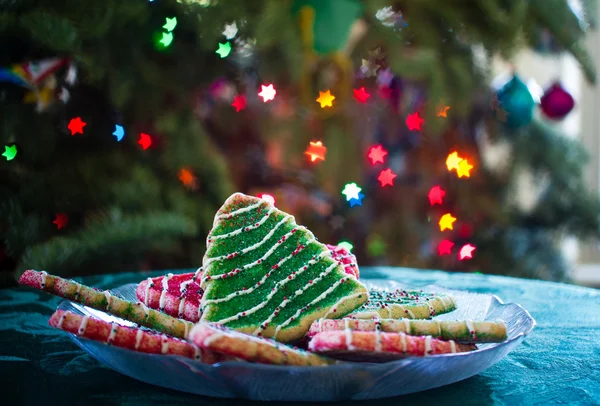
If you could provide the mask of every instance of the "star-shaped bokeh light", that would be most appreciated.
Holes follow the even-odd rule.
[[[235,21],[230,24],[226,24],[224,30],[222,34],[224,35],[226,39],[233,39],[237,34],[238,30],[236,22]]]
[[[382,145],[378,145],[371,147],[369,150],[368,157],[373,165],[377,163],[378,162],[384,163],[384,158],[388,153],[388,151],[383,148]]]
[[[247,102],[245,96],[241,95],[236,95],[232,104],[231,104],[236,110],[236,112],[238,112],[245,109],[247,105]]]
[[[446,191],[442,189],[439,185],[438,185],[431,188],[428,194],[428,198],[431,206],[432,206],[436,204],[443,204],[443,197],[445,196],[446,192]]]
[[[116,138],[117,142],[119,142],[123,139],[124,135],[124,130],[122,126],[120,125],[115,125],[115,131],[111,134],[114,135]]]
[[[138,143],[142,148],[142,149],[146,150],[151,146],[152,142],[151,136],[145,133],[140,133],[139,140],[138,138]]]
[[[448,169],[448,171],[451,171],[455,169],[458,170],[459,168],[459,164],[463,159],[459,157],[457,152],[453,152],[448,155],[448,156],[446,160],[446,165]]]
[[[321,141],[316,141],[318,142],[311,142],[310,141],[309,146],[305,152],[305,154],[309,156],[311,161],[311,162],[315,162],[317,160],[325,160],[325,156],[327,151],[327,148],[323,145]]]
[[[162,37],[159,42],[161,44],[165,47],[168,47],[172,42],[174,37],[172,32],[163,32],[162,35]]]
[[[225,58],[226,57],[230,54],[231,50],[231,45],[228,41],[225,43],[219,43],[219,46],[215,53],[219,54],[221,58]]]
[[[358,193],[358,197],[356,198],[351,198],[349,201],[350,207],[353,207],[357,205],[362,206],[362,199],[364,198],[364,194],[360,193]]]
[[[470,170],[474,167],[468,163],[467,159],[464,159],[460,161],[458,165],[457,174],[459,178],[464,177],[470,177]]]
[[[370,60],[364,59],[362,59],[362,64],[360,69],[361,71],[366,77],[375,76],[377,75],[377,71],[380,67],[380,65],[378,65],[374,62]]]
[[[165,24],[163,26],[164,29],[170,32],[174,30],[177,24],[177,17],[169,18],[167,16]]]
[[[5,152],[1,155],[5,157],[7,161],[14,159],[17,153],[17,149],[16,145],[9,146],[7,144],[5,147]]]
[[[470,244],[465,244],[459,251],[458,256],[459,260],[470,259],[472,259],[472,253],[476,248],[476,247]]]
[[[272,195],[264,193],[263,193],[256,196],[266,201],[272,205],[274,206],[276,202],[274,197]]]
[[[382,187],[389,185],[389,186],[393,186],[393,182],[397,175],[392,172],[391,169],[387,168],[389,169],[383,170],[381,171],[378,177],[378,181],[380,182]]]
[[[406,120],[406,124],[410,131],[421,131],[421,128],[424,121],[420,116],[418,112],[415,112],[415,113],[408,115]]]
[[[68,222],[68,218],[67,214],[63,213],[57,213],[55,219],[53,222],[57,227],[58,231],[59,230],[64,227],[65,227]]]
[[[267,85],[269,86],[261,85],[261,92],[258,93],[258,96],[262,97],[264,102],[266,103],[267,101],[274,100],[276,94],[276,90],[272,84]]]
[[[447,112],[450,108],[450,106],[442,106],[438,108],[437,116],[440,117],[447,117]]]
[[[179,170],[178,177],[180,181],[181,181],[184,186],[190,189],[195,189],[197,186],[197,179],[193,172],[190,169],[186,168],[182,168]]]
[[[319,96],[316,100],[320,105],[321,108],[328,107],[333,107],[333,101],[336,97],[330,93],[330,89],[325,92],[320,92],[319,90]]]
[[[437,248],[438,249],[438,253],[440,256],[443,255],[450,255],[452,249],[455,244],[455,243],[449,240],[444,240],[439,243],[439,244]]]
[[[451,213],[447,213],[443,215],[439,221],[440,232],[441,231],[443,231],[447,229],[452,230],[453,228],[453,224],[457,219],[450,214]]]
[[[345,185],[343,191],[342,189],[342,194],[344,194],[348,202],[352,199],[359,199],[359,193],[363,190],[355,183],[349,183]]]
[[[355,99],[359,102],[365,104],[370,96],[370,94],[366,92],[365,88],[363,87],[362,87],[358,89],[353,89],[353,94]]]
[[[76,117],[76,118],[71,119],[68,125],[68,129],[70,130],[72,136],[78,133],[83,135],[83,127],[87,125],[87,123],[83,122],[80,117]]]
[[[352,251],[353,247],[353,246],[350,242],[346,241],[342,241],[338,242],[337,246],[345,249],[350,252]]]

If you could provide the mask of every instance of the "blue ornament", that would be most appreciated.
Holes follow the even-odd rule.
[[[499,104],[497,107],[497,117],[504,121],[508,127],[515,129],[528,125],[532,121],[535,102],[525,83],[523,83],[515,74],[512,79],[507,82],[497,93]]]

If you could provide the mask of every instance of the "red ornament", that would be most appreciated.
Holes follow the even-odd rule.
[[[144,133],[140,133],[140,136],[138,140],[138,144],[141,145],[142,149],[147,150],[152,144],[152,140],[150,136],[150,135]]]
[[[377,145],[370,148],[368,155],[368,156],[371,161],[373,165],[377,163],[378,162],[384,163],[384,158],[388,153],[381,145]]]
[[[236,112],[238,112],[245,109],[247,104],[246,99],[243,95],[236,95],[232,104],[231,105],[236,108]]]
[[[77,133],[83,134],[83,128],[87,123],[83,122],[80,117],[76,117],[76,118],[71,119],[68,125],[68,129],[71,131],[71,135],[75,135]]]
[[[461,248],[458,254],[458,256],[459,260],[470,259],[472,259],[472,252],[477,248],[471,244],[467,244],[462,247]]]
[[[393,186],[393,181],[396,176],[397,178],[397,175],[392,172],[391,169],[387,168],[389,169],[383,170],[381,171],[378,178],[379,182],[380,182],[382,187],[384,187],[387,185]]]
[[[440,256],[443,255],[450,255],[451,253],[452,248],[455,244],[455,243],[449,240],[444,240],[439,243],[438,248],[438,253]]]
[[[63,213],[57,213],[55,219],[53,222],[57,227],[58,231],[59,230],[64,227],[65,227],[68,222],[68,218],[67,214]]]
[[[441,205],[443,202],[442,200],[446,193],[446,191],[440,188],[442,187],[439,186],[435,186],[430,189],[428,196],[429,200],[431,206],[435,205],[436,203]]]
[[[406,120],[406,124],[411,131],[421,131],[421,127],[424,121],[420,116],[418,112],[409,115],[408,116]]]
[[[359,88],[361,89],[353,89],[354,98],[359,102],[365,104],[370,96],[370,94],[366,92],[364,87]]]
[[[547,117],[554,120],[559,120],[565,117],[574,108],[575,102],[572,96],[563,88],[559,82],[556,82],[546,90],[540,101],[542,110]]]

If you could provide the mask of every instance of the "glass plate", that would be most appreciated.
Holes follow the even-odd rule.
[[[457,307],[455,311],[436,317],[441,320],[467,319],[478,320],[502,320],[507,324],[508,338],[505,342],[494,344],[481,344],[474,352],[406,358],[381,364],[367,363],[351,363],[322,367],[297,367],[265,365],[231,361],[210,365],[182,357],[140,353],[71,335],[74,341],[94,358],[121,373],[144,382],[189,393],[216,397],[276,401],[327,401],[376,399],[413,393],[453,383],[473,376],[492,366],[522,342],[535,326],[535,321],[527,311],[518,305],[511,303],[505,304],[496,296],[449,290],[434,285],[410,287],[431,292],[450,292],[456,299]],[[65,300],[59,304],[58,308],[129,326],[133,324],[105,313]],[[111,291],[131,301],[137,301],[135,294],[136,284],[127,284]],[[409,287],[392,281],[382,280],[368,280],[366,286],[393,289]]]

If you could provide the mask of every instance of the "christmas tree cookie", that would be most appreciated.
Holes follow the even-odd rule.
[[[355,331],[368,331],[399,332],[414,336],[425,336],[430,335],[441,340],[452,340],[463,343],[484,343],[501,342],[507,339],[507,329],[505,323],[501,321],[475,321],[469,320],[457,321],[424,320],[402,319],[398,320],[392,319],[381,319],[367,320],[347,318],[333,320],[320,319],[314,322],[306,336],[311,337],[323,331],[344,331],[348,329]]]
[[[360,308],[352,314],[352,317],[363,319],[377,318],[396,319],[404,318],[417,319],[428,319],[436,315],[452,311],[456,308],[454,298],[450,295],[443,293],[429,293],[421,291],[415,291],[399,290],[391,291],[376,289],[371,289],[369,293],[369,300]]]
[[[231,196],[216,214],[212,230],[207,238],[207,250],[203,262],[204,271],[200,285],[205,291],[201,301],[203,314],[201,320],[221,323],[237,330],[257,336],[271,337],[282,342],[289,342],[303,337],[314,320],[321,318],[339,318],[353,311],[367,301],[367,288],[354,277],[346,274],[342,265],[332,258],[330,252],[324,244],[319,243],[309,230],[296,224],[294,217],[277,209],[265,200],[237,193]]]
[[[139,283],[136,290],[137,299],[146,306],[152,309],[158,310],[174,317],[181,318],[189,321],[196,322],[200,319],[201,314],[200,307],[200,302],[203,292],[199,284],[199,278],[203,268],[199,268],[195,273],[187,273],[176,275],[170,273],[166,275],[154,278],[149,278]]]

